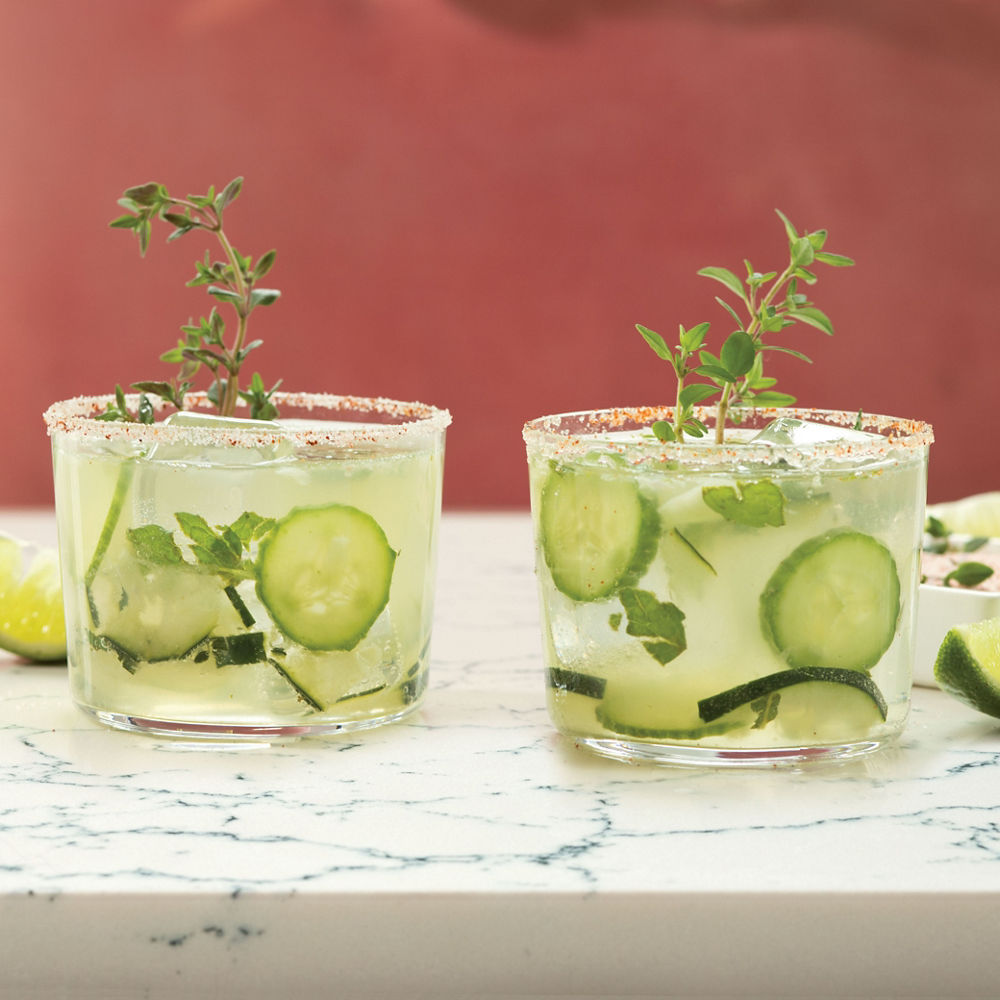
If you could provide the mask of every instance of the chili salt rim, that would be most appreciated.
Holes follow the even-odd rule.
[[[933,427],[922,421],[863,412],[859,429],[880,435],[882,439],[833,441],[804,445],[733,443],[716,444],[708,439],[689,439],[684,443],[664,443],[654,438],[624,441],[600,439],[600,449],[620,455],[633,465],[673,462],[686,466],[721,466],[752,463],[771,464],[781,460],[798,467],[807,463],[881,457],[929,446],[934,440]],[[597,435],[608,432],[646,428],[656,421],[673,419],[674,408],[669,406],[639,406],[553,414],[527,421],[521,433],[528,448],[544,449],[549,455],[577,457],[593,452]],[[854,412],[792,407],[741,407],[739,413],[744,423],[757,419],[764,421],[784,417],[821,422],[854,430],[859,416]],[[694,416],[706,422],[712,420],[716,409],[709,407],[694,407]]]
[[[297,417],[319,410],[330,415],[356,413],[388,416],[401,422],[324,430],[313,425],[308,428],[284,428],[273,433],[257,428],[220,427],[196,427],[188,425],[146,424],[96,419],[116,397],[109,395],[76,397],[52,404],[43,415],[49,436],[57,433],[109,440],[127,440],[136,444],[169,443],[199,446],[268,447],[289,440],[300,446],[344,446],[390,442],[439,433],[452,423],[450,411],[422,403],[402,401],[386,398],[299,392],[276,392],[270,397],[278,407],[295,407]],[[191,411],[208,402],[206,392],[187,393],[185,411]],[[125,400],[133,407],[138,406],[139,394],[128,394]],[[158,412],[169,404],[152,397],[150,401]]]

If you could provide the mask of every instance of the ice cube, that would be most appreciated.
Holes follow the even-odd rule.
[[[279,424],[273,421],[233,417],[227,417],[215,414],[184,410],[172,413],[163,420],[164,425],[191,427],[201,427],[211,429],[226,429],[245,430],[272,433],[280,433],[281,428]]]
[[[283,460],[294,453],[295,445],[290,439],[282,436],[282,425],[273,421],[220,416],[215,414],[191,411],[178,411],[167,416],[162,423],[167,426],[190,429],[190,435],[185,441],[168,444],[160,441],[151,448],[146,457],[151,460],[216,465],[254,465]],[[273,434],[278,438],[273,444],[261,444],[250,447],[235,447],[223,437],[213,436],[213,432],[223,432],[229,430]],[[201,429],[208,433],[199,436]]]
[[[787,446],[792,445],[809,445],[839,442],[862,442],[880,439],[880,435],[851,428],[788,417],[781,417],[772,421],[750,440],[750,443],[761,443]]]

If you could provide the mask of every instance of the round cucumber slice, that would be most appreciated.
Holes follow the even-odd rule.
[[[281,631],[298,644],[313,650],[350,650],[363,638],[388,602],[394,564],[396,556],[378,522],[368,514],[352,506],[335,504],[326,506],[295,508],[279,521],[261,544],[256,565],[258,596]]]
[[[541,491],[539,519],[540,539],[545,560],[555,585],[563,593],[575,601],[593,601],[608,597],[621,587],[640,578],[656,554],[659,538],[659,519],[655,506],[643,497],[634,479],[598,470],[553,468]]]
[[[895,637],[900,611],[900,583],[896,564],[887,547],[871,536],[849,529],[835,529],[802,543],[778,566],[760,597],[760,616],[764,634],[791,666],[868,670],[875,665],[887,650]]]
[[[678,739],[694,740],[723,733],[742,725],[744,720],[731,718],[706,720],[699,716],[696,691],[704,689],[704,682],[690,679],[634,677],[608,681],[606,694],[596,711],[597,721],[606,729],[616,734],[639,739],[660,740]]]
[[[93,581],[89,593],[96,634],[109,640],[126,655],[138,662],[152,662],[180,658],[206,638],[216,627],[223,609],[223,590],[217,578],[186,566],[152,566],[139,561],[130,555],[125,555],[100,570]]]

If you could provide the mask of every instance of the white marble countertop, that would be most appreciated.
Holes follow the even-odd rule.
[[[448,514],[443,521],[431,685],[423,709],[404,723],[359,735],[240,750],[210,749],[102,729],[69,703],[64,669],[0,660],[0,997],[17,997],[528,996],[812,997],[997,996],[1000,988],[1000,727],[935,690],[915,689],[914,711],[901,745],[862,761],[810,770],[750,771],[671,769],[603,761],[575,748],[551,729],[545,713],[530,525],[526,514]],[[0,528],[47,540],[51,517],[7,513]]]

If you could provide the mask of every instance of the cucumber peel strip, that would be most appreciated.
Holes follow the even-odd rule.
[[[84,577],[84,586],[93,625],[98,629],[101,624],[92,592],[92,587],[98,571],[106,553],[122,512],[131,484],[135,469],[135,459],[125,460],[121,465],[110,505],[94,552]]]
[[[884,697],[875,682],[865,673],[849,669],[822,667],[795,667],[758,678],[698,701],[699,715],[704,722],[710,723],[739,708],[786,688],[802,683],[817,682],[842,684],[854,687],[869,697],[877,709],[882,720],[886,719],[888,707]]]

